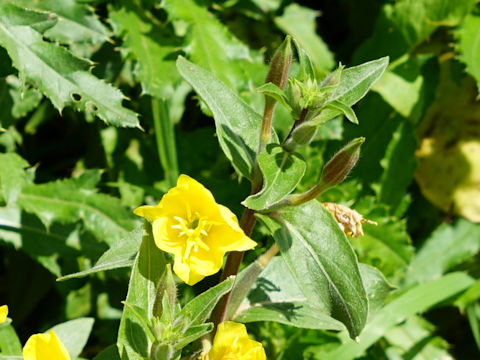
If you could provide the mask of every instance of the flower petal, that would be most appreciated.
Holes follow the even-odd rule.
[[[233,251],[244,251],[252,249],[258,244],[246,236],[242,230],[239,231],[230,227],[226,225],[220,225],[218,226],[213,226],[209,231],[207,244],[211,247],[220,249],[224,252]]]
[[[225,252],[216,248],[212,248],[208,251],[200,249],[191,256],[190,261],[190,266],[193,271],[204,276],[209,276],[214,274],[218,272],[221,268],[223,263],[223,259]]]
[[[160,217],[153,221],[152,226],[152,231],[155,243],[158,248],[166,252],[174,254],[176,256],[181,256],[182,250],[185,246],[185,241],[177,237],[171,226],[172,220],[166,217]]]
[[[37,334],[30,336],[23,349],[23,354],[24,360],[71,360],[69,353],[61,341],[53,331],[50,331],[45,334]]]
[[[144,217],[151,221],[153,221],[159,217],[163,216],[163,211],[162,207],[158,205],[154,206],[144,205],[146,206],[141,206],[135,209],[133,212],[135,215]]]
[[[8,306],[6,305],[2,305],[4,306],[0,306],[0,324],[4,323],[6,321],[8,314]]]
[[[202,280],[205,276],[198,273],[193,270],[190,265],[184,263],[181,256],[175,256],[174,264],[173,269],[176,275],[183,281],[187,284],[191,286]]]

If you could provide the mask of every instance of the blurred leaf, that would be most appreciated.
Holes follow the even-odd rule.
[[[285,196],[291,193],[296,187],[305,173],[306,163],[299,154],[287,152],[279,145],[273,144],[269,144],[258,156],[257,160],[263,176],[263,187],[260,192],[245,199],[242,204],[251,209],[258,210],[267,209],[279,201]]]
[[[381,202],[388,205],[392,214],[399,207],[406,196],[408,187],[413,181],[416,164],[414,155],[417,145],[417,141],[415,131],[410,122],[402,122],[393,134],[392,139],[388,145],[385,156],[381,161],[381,165],[384,169],[376,192]]]
[[[160,98],[167,98],[172,96],[174,92],[174,87],[180,82],[181,78],[176,69],[174,59],[167,59],[168,56],[178,50],[179,43],[174,37],[147,17],[148,15],[144,10],[135,5],[133,1],[121,1],[121,6],[111,6],[109,12],[110,18],[112,21],[117,35],[124,35],[124,46],[137,62],[135,73],[142,85],[143,92]]]
[[[474,285],[473,285],[463,294],[455,300],[455,305],[463,312],[467,306],[475,302],[479,299],[480,299],[480,280],[477,280]]]
[[[217,285],[210,288],[187,303],[179,313],[179,317],[183,318],[186,326],[191,327],[197,326],[203,324],[207,319],[217,303],[223,296],[231,290],[235,281],[235,277],[230,277]]]
[[[60,339],[67,349],[72,359],[76,359],[80,354],[86,344],[91,332],[94,322],[94,318],[78,318],[80,319],[71,320],[55,326],[51,328]]]
[[[394,327],[385,334],[385,339],[391,344],[392,348],[386,349],[390,356],[393,352],[404,359],[418,359],[433,360],[437,359],[448,360],[454,360],[447,350],[449,345],[444,339],[434,335],[434,326],[416,315],[408,318],[405,322]]]
[[[76,273],[63,276],[57,279],[57,281],[61,281],[73,278],[83,277],[102,271],[111,270],[124,267],[129,267],[133,265],[136,256],[140,245],[142,230],[143,227],[139,226],[131,231],[124,237],[113,242],[108,250],[100,257],[92,268]]]
[[[480,48],[478,44],[480,41],[480,15],[475,13],[467,15],[466,17],[456,30],[455,35],[457,39],[456,48],[457,51],[460,55],[460,59],[466,66],[467,72],[475,78],[477,82],[477,87],[480,94]]]
[[[423,83],[423,77],[419,74],[415,79],[410,81],[392,71],[386,71],[383,76],[379,79],[377,83],[373,85],[372,89],[380,94],[384,100],[390,104],[399,114],[406,118],[410,116],[421,95],[421,90]]]
[[[119,357],[117,346],[115,345],[111,345],[99,353],[93,360],[121,360],[120,355]]]
[[[356,52],[356,61],[368,60],[382,56],[389,55],[393,60],[409,52],[417,45],[425,40],[440,26],[455,26],[461,23],[464,17],[471,11],[477,0],[459,0],[455,1],[433,0],[400,0],[392,4],[388,3],[384,5],[381,12],[376,21],[375,28],[373,34]]]
[[[388,296],[395,288],[389,283],[381,272],[376,268],[367,264],[359,263],[359,268],[365,290],[367,294],[368,302],[369,319],[373,318],[378,310],[380,310]]]
[[[6,356],[10,356],[19,355],[21,359],[22,351],[22,346],[18,337],[15,330],[11,324],[4,323],[0,325],[0,359],[2,359],[2,354],[6,358],[10,358]]]
[[[207,71],[183,58],[179,57],[177,61],[177,68],[186,81],[190,83],[195,90],[207,104],[213,113],[216,125],[217,133],[221,147],[227,157],[232,163],[238,173],[247,178],[251,178],[254,164],[256,151],[258,150],[260,133],[262,121],[262,117],[251,108],[244,102],[231,90],[213,75]]]
[[[54,18],[49,14],[31,11],[7,4],[2,4],[0,8],[0,45],[6,48],[13,61],[14,66],[18,69],[20,78],[32,83],[49,98],[57,109],[61,111],[65,106],[70,105],[81,111],[85,111],[94,114],[106,122],[118,126],[133,127],[138,126],[137,115],[132,111],[122,106],[123,96],[119,90],[99,80],[88,71],[92,64],[86,60],[76,57],[65,48],[43,40],[42,36],[43,32],[55,24]]]
[[[121,206],[119,199],[103,194],[97,193],[95,187],[101,174],[97,171],[90,171],[76,178],[55,181],[50,183],[26,185],[18,199],[19,206],[26,211],[37,215],[47,227],[55,221],[62,223],[74,223],[82,219],[85,228],[101,240],[111,245],[124,236],[135,227],[136,221],[134,216]]]
[[[405,221],[388,215],[388,211],[384,206],[377,204],[374,198],[366,197],[356,203],[354,207],[364,218],[378,222],[378,226],[367,224],[363,226],[365,236],[354,239],[352,239],[352,243],[358,253],[360,260],[376,267],[390,280],[397,280],[400,275],[404,273],[414,253],[409,234],[407,233]]]
[[[145,221],[141,245],[132,270],[126,301],[131,307],[135,307],[144,310],[150,320],[157,293],[157,284],[165,268],[166,260],[163,252],[157,248],[154,242],[150,223]],[[138,319],[132,312],[129,307],[124,307],[118,335],[117,345],[121,359],[143,359],[148,356],[151,344]]]
[[[407,284],[412,284],[426,282],[437,278],[460,263],[473,256],[480,250],[480,224],[474,224],[466,220],[459,218],[454,225],[450,225],[444,224],[437,228],[422,246],[411,262],[405,280]]]
[[[248,47],[240,42],[236,37],[203,6],[198,2],[193,0],[184,0],[180,2],[173,0],[165,0],[161,4],[167,12],[171,21],[183,23],[184,29],[181,35],[185,35],[185,40],[186,44],[184,46],[193,62],[206,69],[232,88],[237,89],[243,88],[247,82],[246,77],[238,64],[238,60],[251,60]]]
[[[25,116],[31,111],[35,109],[43,98],[42,94],[34,88],[26,87],[26,84],[22,83],[16,76],[11,75],[6,78],[7,83],[10,88],[9,92],[11,96],[13,101],[12,114],[15,118],[20,118]]]
[[[290,35],[298,41],[311,58],[315,66],[321,73],[325,73],[332,69],[335,65],[334,57],[327,45],[317,33],[316,30],[318,12],[309,8],[300,6],[296,3],[292,3],[284,9],[283,15],[274,19],[276,25],[286,33]]]
[[[362,333],[360,334],[358,343],[348,340],[345,335],[344,343],[340,346],[332,351],[324,352],[318,354],[322,360],[347,360],[354,359],[362,355],[368,348],[382,337],[392,328],[414,314],[425,311],[431,307],[467,289],[472,284],[473,279],[464,273],[451,273],[439,279],[420,285],[415,286],[389,303],[382,309],[377,314],[372,321],[368,323]]]
[[[96,44],[109,40],[109,35],[107,30],[90,8],[73,0],[64,0],[60,1],[54,0],[43,0],[39,1],[33,0],[7,0],[5,1],[27,9],[37,10],[51,12],[58,18],[58,22],[50,29],[45,34],[46,36],[61,42],[70,42],[79,43],[86,42]]]
[[[474,222],[480,222],[480,189],[478,185],[480,181],[480,103],[476,102],[477,91],[474,81],[463,73],[464,69],[459,63],[452,60],[445,60],[440,65],[440,80],[434,101],[427,111],[418,129],[419,145],[415,154],[417,161],[417,166],[415,176],[423,195],[432,203],[447,213],[461,215]]]
[[[478,349],[480,352],[480,304],[476,303],[473,303],[468,306],[466,310],[467,310],[467,315],[474,339]]]
[[[283,259],[301,291],[310,304],[343,323],[347,328],[352,338],[358,336],[365,324],[368,310],[367,298],[359,272],[357,259],[353,250],[346,237],[331,214],[318,201],[311,201],[299,206],[283,209],[273,218],[258,216],[268,227],[280,249]]]
[[[9,205],[15,203],[22,189],[27,183],[27,175],[25,169],[29,166],[28,162],[15,153],[8,153],[4,154],[0,154],[0,187],[3,193],[4,198]]]

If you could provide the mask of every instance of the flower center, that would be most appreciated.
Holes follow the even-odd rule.
[[[190,256],[192,251],[194,252],[198,252],[200,248],[209,252],[210,248],[203,239],[208,236],[208,230],[210,229],[211,225],[205,217],[202,217],[196,212],[192,214],[189,212],[186,219],[179,216],[173,216],[177,223],[171,226],[174,229],[178,230],[178,236],[181,238],[185,238],[186,244],[183,256],[183,260],[187,260]]]

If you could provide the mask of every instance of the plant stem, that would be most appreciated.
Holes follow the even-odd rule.
[[[175,186],[178,176],[178,167],[176,145],[175,140],[174,125],[171,120],[169,112],[169,103],[167,99],[152,98],[151,103],[154,124],[157,149],[161,164],[164,171],[165,177],[168,187],[172,187]]]
[[[226,264],[221,276],[220,282],[224,280],[229,276],[233,275],[237,275],[241,263],[243,259],[244,252],[230,252],[227,258]],[[231,294],[231,291],[223,296],[221,300],[217,304],[212,313],[210,319],[214,324],[214,328],[212,338],[214,335],[218,324],[226,320],[226,313]],[[250,209],[246,208],[243,213],[240,221],[240,225],[246,236],[250,236],[256,223],[256,219],[254,216],[255,211]]]

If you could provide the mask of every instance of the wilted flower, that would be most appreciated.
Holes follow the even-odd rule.
[[[6,305],[2,305],[4,306],[0,306],[0,324],[4,323],[6,321],[8,314],[8,306]]]
[[[151,221],[154,240],[158,248],[174,255],[174,271],[185,283],[192,285],[206,277],[219,271],[222,265],[224,254],[229,251],[246,251],[256,246],[255,242],[247,237],[239,225],[236,216],[226,207],[216,203],[212,194],[200,183],[186,175],[180,175],[176,186],[167,192],[157,206],[142,206],[133,211],[137,215],[142,216]]]
[[[218,324],[217,332],[214,339],[213,346],[207,354],[202,355],[201,360],[266,360],[266,355],[264,350],[262,344],[256,341],[249,339],[245,325],[233,322],[228,321]]]
[[[346,206],[339,204],[328,202],[323,203],[326,209],[332,213],[339,225],[342,230],[348,236],[353,237],[357,237],[360,235],[364,236],[362,225],[364,223],[368,223],[374,225],[378,224],[374,221],[364,219],[362,215],[356,211],[351,209]]]
[[[71,358],[65,346],[57,336],[54,331],[50,331],[45,334],[37,334],[30,336],[23,349],[23,356],[24,360],[70,360]]]

